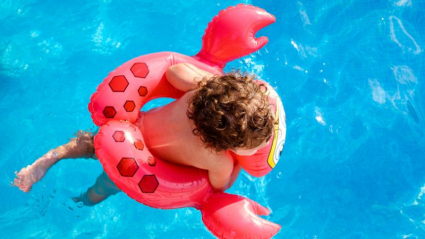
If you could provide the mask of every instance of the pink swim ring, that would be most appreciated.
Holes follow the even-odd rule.
[[[156,208],[168,209],[186,207],[195,207],[201,211],[204,224],[216,236],[222,238],[270,238],[280,230],[281,226],[263,219],[257,215],[268,215],[270,211],[252,200],[240,196],[214,191],[209,182],[207,172],[196,168],[173,165],[154,157],[145,146],[144,139],[148,135],[142,135],[140,129],[133,124],[138,120],[140,109],[150,100],[161,97],[178,98],[185,94],[169,84],[165,77],[165,72],[170,66],[180,63],[189,63],[214,74],[222,74],[222,70],[227,62],[249,54],[263,47],[269,40],[265,37],[255,38],[255,33],[260,29],[274,22],[276,18],[264,10],[250,5],[241,4],[221,11],[209,24],[204,35],[202,49],[198,54],[192,57],[172,52],[162,52],[140,56],[125,63],[110,73],[99,86],[91,98],[89,108],[94,123],[100,127],[99,132],[94,138],[96,154],[108,175],[115,184],[130,197],[146,205]],[[269,98],[279,122],[276,126],[270,143],[252,156],[233,156],[249,174],[259,177],[271,171],[277,163],[285,141],[286,129],[284,109],[279,97],[272,87],[268,86]]]

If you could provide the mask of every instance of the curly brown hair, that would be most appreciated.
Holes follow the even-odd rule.
[[[195,127],[192,132],[201,139],[205,146],[213,151],[218,152],[223,150],[239,148],[254,148],[267,141],[271,136],[275,121],[268,99],[267,93],[267,87],[263,84],[258,84],[254,82],[255,77],[237,72],[233,72],[220,76],[214,76],[210,78],[204,78],[198,84],[198,89],[193,94],[189,100],[187,115],[194,123]]]

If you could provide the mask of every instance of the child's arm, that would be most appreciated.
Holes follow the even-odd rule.
[[[218,170],[209,170],[208,174],[209,176],[209,180],[212,186],[217,190],[224,191],[230,188],[236,180],[241,170],[241,165],[237,162],[232,166],[227,167],[223,165],[222,164],[220,168],[215,168]]]
[[[34,163],[23,168],[16,175],[17,177],[14,181],[14,185],[18,187],[25,192],[30,192],[32,185],[42,179],[48,170],[56,163],[62,159],[69,158],[90,158],[94,157],[93,134],[81,131],[79,131],[77,137],[72,139],[68,143],[51,150],[47,153],[35,161]]]
[[[181,63],[172,66],[167,69],[166,73],[166,77],[170,84],[171,84],[176,88],[184,92],[196,89],[197,87],[197,83],[205,77],[210,77],[214,75],[206,71],[200,69],[191,64],[187,63]]]
[[[240,164],[237,162],[235,162],[232,173],[231,173],[229,182],[227,188],[224,190],[226,190],[232,186],[236,180],[242,168]]]

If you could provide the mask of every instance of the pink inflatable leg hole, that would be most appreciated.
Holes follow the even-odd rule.
[[[144,175],[138,185],[143,193],[154,193],[157,188],[159,184],[155,175]]]
[[[134,101],[126,101],[125,105],[124,103],[124,107],[126,111],[127,112],[131,112],[135,109],[135,105]]]
[[[145,96],[147,93],[148,92],[146,87],[142,86],[141,86],[138,91],[139,95],[141,96]]]
[[[116,142],[124,142],[125,140],[125,135],[123,131],[116,131],[115,133],[114,131],[113,137]]]
[[[134,158],[122,158],[118,165],[117,166],[118,171],[120,172],[121,176],[126,177],[132,177],[137,171],[139,167],[138,167],[137,163]]]
[[[144,148],[144,143],[139,139],[135,141],[134,144],[135,148],[139,150],[143,150]]]
[[[129,84],[125,76],[121,75],[119,76],[117,76],[113,77],[109,84],[109,85],[113,92],[124,92]]]
[[[114,118],[114,117],[116,114],[117,113],[113,106],[106,106],[104,109],[103,113],[106,118]]]
[[[134,76],[140,78],[144,78],[148,75],[149,71],[148,67],[147,67],[146,63],[135,63],[130,69]]]

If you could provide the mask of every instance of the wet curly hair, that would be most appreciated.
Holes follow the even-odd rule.
[[[214,76],[210,78],[203,78],[198,84],[198,88],[189,99],[189,104],[187,112],[187,116],[194,122],[195,127],[192,132],[201,139],[205,146],[213,151],[218,152],[223,150],[239,148],[254,148],[269,140],[271,136],[275,122],[273,113],[268,100],[267,91],[267,87],[263,84],[258,84],[254,82],[255,77],[237,72],[233,72],[220,76]]]

